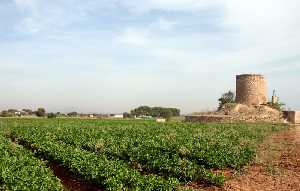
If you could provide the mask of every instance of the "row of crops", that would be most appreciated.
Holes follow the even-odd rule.
[[[18,143],[34,150],[36,156],[49,161],[54,161],[65,167],[80,177],[107,190],[176,190],[183,184],[192,181],[203,181],[216,185],[222,185],[225,179],[222,173],[217,174],[212,170],[229,168],[238,169],[250,162],[254,158],[256,145],[266,136],[285,127],[281,125],[263,124],[207,124],[173,123],[160,124],[150,121],[122,121],[100,120],[60,119],[47,120],[35,119],[2,119],[0,123],[2,129],[9,130],[7,136],[17,138]]]
[[[21,146],[15,144],[11,142],[8,138],[4,137],[3,131],[1,131],[0,136],[0,190],[26,190],[30,191],[35,190],[47,191],[49,190],[62,191],[63,188],[59,181],[46,166],[45,163],[35,158],[32,153],[28,151]]]

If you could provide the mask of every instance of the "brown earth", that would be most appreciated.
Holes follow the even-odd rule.
[[[225,122],[272,122],[272,123],[276,122],[281,123],[285,121],[284,118],[283,113],[273,108],[266,105],[249,106],[241,104],[225,104],[220,110],[211,112],[196,112],[191,115],[192,116],[212,116],[212,118],[216,118],[219,116],[220,119],[224,116],[225,116],[223,120]],[[207,121],[203,121],[200,117],[197,121],[203,122],[207,122]],[[218,120],[216,119],[215,122],[221,122],[219,121],[223,119]]]
[[[67,169],[54,162],[50,162],[50,167],[53,172],[60,180],[66,191],[101,191],[105,190],[96,185],[86,182],[86,181],[79,178]]]
[[[238,121],[257,122],[261,121],[268,122],[284,122],[282,112],[279,111],[275,109],[265,105],[251,106],[240,104],[231,105],[229,104],[219,111],[219,113],[231,116],[234,121]]]
[[[300,191],[300,126],[294,126],[282,132],[275,134],[265,141],[259,148],[254,164],[246,167],[231,177],[222,188],[212,187],[194,183],[187,186],[193,190],[220,191]]]

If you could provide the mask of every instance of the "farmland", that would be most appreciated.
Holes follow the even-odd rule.
[[[54,162],[67,169],[77,176],[105,190],[179,190],[181,185],[190,182],[204,182],[221,187],[226,178],[221,171],[225,169],[238,170],[253,160],[257,145],[267,136],[284,128],[284,125],[260,124],[205,124],[183,123],[166,123],[162,124],[151,121],[115,120],[52,119],[51,119],[0,119],[0,141],[1,172],[7,172],[0,175],[0,188],[7,190],[26,187],[30,190],[62,190],[62,186],[49,167],[49,162]],[[5,160],[9,162],[1,162]]]

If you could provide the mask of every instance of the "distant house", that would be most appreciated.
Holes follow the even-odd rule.
[[[165,123],[166,121],[166,119],[162,118],[158,118],[157,117],[156,122],[161,123]]]
[[[135,118],[140,119],[153,119],[153,117],[152,116],[142,115],[140,116],[135,116]]]
[[[124,117],[124,115],[122,114],[113,114],[112,117],[116,119],[123,119]]]
[[[16,111],[15,113],[14,111],[14,115],[19,116],[21,116],[21,112],[20,111]]]

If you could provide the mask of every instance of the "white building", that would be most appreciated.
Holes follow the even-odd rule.
[[[123,119],[124,118],[123,114],[115,114],[114,113],[113,118],[118,119]]]

